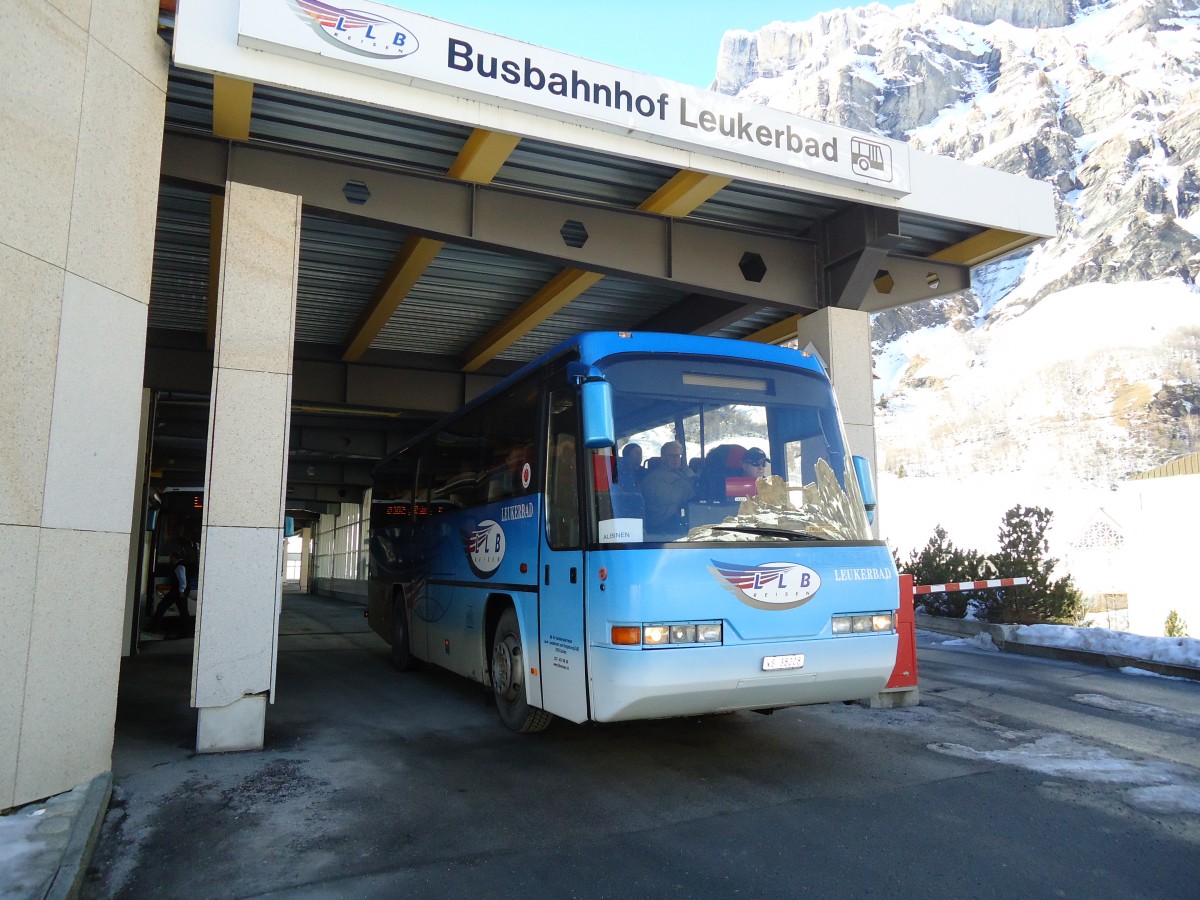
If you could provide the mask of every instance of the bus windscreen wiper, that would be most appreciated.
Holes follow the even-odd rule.
[[[787,529],[745,525],[720,523],[711,526],[712,530],[734,531],[759,535],[781,537],[797,541],[821,541],[821,537],[802,532],[798,532]]]

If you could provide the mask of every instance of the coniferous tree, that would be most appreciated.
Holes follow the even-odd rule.
[[[981,602],[983,617],[994,623],[1031,624],[1042,623],[1075,624],[1083,612],[1083,599],[1069,575],[1056,579],[1052,578],[1057,559],[1048,558],[1049,546],[1045,536],[1054,514],[1047,508],[1017,506],[1005,513],[998,535],[1000,549],[994,560],[1003,577],[1028,577],[1031,584],[986,592]]]
[[[1164,630],[1165,637],[1184,637],[1188,636],[1188,626],[1176,610],[1171,609],[1165,621]]]

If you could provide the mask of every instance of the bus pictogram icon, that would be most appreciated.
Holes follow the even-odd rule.
[[[850,160],[853,170],[859,175],[877,180],[888,182],[892,181],[893,171],[891,148],[881,143],[862,138],[851,138]]]

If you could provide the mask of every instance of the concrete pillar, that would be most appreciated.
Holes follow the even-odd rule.
[[[5,412],[0,418],[0,810],[68,790],[110,769],[138,445],[141,392],[169,51],[156,34],[157,2],[136,0],[119,4],[10,0],[3,9],[8,27],[0,28],[0,122],[0,285],[0,390]]]
[[[864,456],[870,461],[873,478],[877,478],[872,362],[870,343],[870,314],[862,311],[828,307],[803,317],[798,324],[798,345],[802,350],[811,343],[820,355],[829,372],[844,423],[850,451],[853,455]],[[875,535],[879,534],[879,516],[873,526]]]
[[[262,748],[267,701],[273,698],[284,543],[283,531],[301,209],[300,197],[235,183],[226,184],[209,427],[197,627],[193,664],[193,705],[199,707],[197,749],[201,753]]]
[[[829,372],[845,427],[851,454],[868,458],[873,478],[877,479],[872,360],[870,345],[870,314],[862,311],[828,307],[799,320],[798,327],[799,347],[804,348],[811,344],[819,353]],[[912,628],[912,598],[910,589],[906,600],[902,596],[899,623],[901,634],[898,663],[912,655],[911,678],[899,678],[893,674],[892,683],[900,682],[904,686],[888,687],[872,697],[859,701],[874,708],[893,708],[919,705],[919,688],[916,683],[914,638]],[[872,528],[875,539],[880,536],[880,517],[877,513]]]

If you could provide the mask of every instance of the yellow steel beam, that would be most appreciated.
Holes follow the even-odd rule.
[[[429,265],[444,246],[445,242],[412,235],[404,244],[377,287],[370,301],[347,336],[342,349],[342,361],[358,360],[387,323]],[[519,141],[518,136],[476,128],[470,135],[446,174],[452,178],[487,184],[493,179]]]
[[[971,267],[985,263],[1039,240],[1036,236],[995,229],[990,229],[931,255],[929,259],[947,262]]]
[[[249,139],[252,103],[254,87],[254,83],[221,75],[213,75],[213,131],[216,136],[230,140],[245,141]]]
[[[468,350],[463,370],[469,372],[478,370],[482,365],[494,358],[542,322],[558,311],[602,278],[601,274],[579,269],[569,268],[559,272],[513,313]]]
[[[638,207],[641,211],[676,217],[686,216],[730,183],[733,179],[685,169],[678,172],[649,198]]]
[[[777,323],[745,336],[742,340],[774,344],[797,337],[797,324],[803,318],[803,314],[795,314]]]
[[[219,291],[222,255],[224,195],[214,194],[210,200],[210,244],[209,277],[206,319],[206,337],[207,347],[211,350],[215,348],[215,329],[217,304]]]
[[[342,349],[341,360],[354,361],[360,358],[394,313],[396,309],[443,247],[445,242],[416,235],[412,235],[406,240],[365,308],[351,329]]]
[[[519,136],[481,129],[475,129],[470,135],[447,173],[450,178],[486,184],[490,183],[520,141]]]

